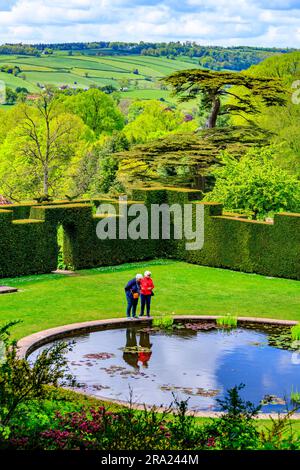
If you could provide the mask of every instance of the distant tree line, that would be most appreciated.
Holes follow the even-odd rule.
[[[35,47],[36,46],[21,44],[22,43],[18,44],[8,44],[0,45],[0,55],[30,55],[39,56],[40,54],[39,50]]]
[[[159,57],[166,57],[172,59],[179,57],[188,57],[198,59],[198,63],[203,67],[215,70],[243,70],[259,63],[268,57],[293,51],[295,49],[279,48],[239,47],[202,46],[194,42],[189,41],[185,42],[162,42],[158,43],[144,42],[135,43],[99,41],[100,42],[86,42],[47,44],[43,43],[30,45],[16,44],[7,44],[0,46],[0,54],[9,54],[32,55],[38,56],[42,54],[46,55],[50,54],[54,51],[67,51],[71,55],[76,52],[85,54],[98,55],[141,55]]]
[[[142,50],[141,55],[156,56],[156,57],[163,56],[173,58],[180,56],[186,56],[192,58],[199,58],[199,64],[207,68],[214,70],[220,70],[224,69],[231,70],[243,70],[248,68],[252,65],[256,65],[267,58],[276,54],[280,54],[290,52],[289,49],[264,48],[248,47],[233,47],[229,48],[214,46],[202,46],[192,42],[181,43],[179,42],[172,42],[170,43],[163,43],[153,44],[152,47],[147,47]]]

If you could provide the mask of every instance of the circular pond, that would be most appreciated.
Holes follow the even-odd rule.
[[[242,383],[246,386],[241,392],[242,397],[256,404],[263,403],[262,413],[286,411],[286,404],[291,406],[291,393],[300,392],[300,365],[296,355],[285,342],[288,335],[288,329],[271,326],[249,325],[230,330],[218,329],[212,324],[204,325],[205,329],[198,323],[170,331],[158,331],[133,323],[133,327],[106,330],[75,336],[73,350],[67,354],[70,370],[85,392],[108,399],[128,401],[132,390],[134,403],[161,406],[169,406],[174,399],[174,394],[180,400],[189,398],[188,405],[190,409],[197,411],[219,411],[220,407],[217,399],[223,399],[226,390]],[[33,362],[41,350],[50,346],[48,344],[36,350],[28,357]]]

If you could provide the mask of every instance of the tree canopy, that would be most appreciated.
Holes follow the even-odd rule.
[[[133,143],[143,143],[151,141],[169,133],[176,132],[187,132],[195,130],[197,127],[196,121],[184,122],[184,115],[181,111],[172,108],[156,100],[149,100],[147,101],[136,101],[129,107],[128,114],[128,122],[123,131],[128,140]]]
[[[119,153],[120,163],[118,177],[121,181],[133,184],[140,182],[159,182],[165,184],[193,185],[205,191],[206,187],[205,177],[210,173],[211,167],[219,161],[219,155],[222,150],[229,150],[236,158],[243,154],[253,145],[265,146],[269,139],[258,128],[249,128],[247,132],[242,127],[234,127],[209,129],[196,133],[182,133],[170,134],[145,144],[132,146],[129,151]]]
[[[194,69],[176,72],[162,80],[173,88],[173,94],[177,96],[180,101],[187,101],[195,98],[200,94],[203,96],[202,103],[205,109],[209,111],[209,115],[205,127],[212,128],[216,126],[217,119],[219,115],[234,114],[239,114],[242,112],[248,115],[254,114],[258,112],[258,108],[252,98],[259,99],[265,107],[277,105],[283,106],[286,102],[286,98],[283,87],[280,81],[272,78],[251,77],[241,73],[225,72],[216,72],[208,70]],[[235,94],[232,90],[233,86],[241,87],[246,91],[241,95]],[[235,103],[228,103],[225,99],[233,96],[235,99]]]
[[[6,129],[6,135],[0,146],[0,191],[15,200],[51,193],[53,195],[61,194],[64,189],[70,185],[77,162],[85,148],[93,139],[93,133],[83,122],[81,118],[73,114],[61,111],[52,95],[46,91],[34,105],[20,104],[12,110],[14,117],[14,125]]]
[[[279,166],[291,172],[300,176],[300,135],[299,131],[300,113],[300,104],[296,104],[293,99],[293,94],[299,97],[300,83],[300,51],[273,57],[254,67],[251,67],[246,73],[252,77],[263,77],[267,76],[280,79],[284,86],[284,91],[286,99],[286,106],[280,106],[276,105],[271,107],[260,106],[259,112],[253,118],[258,126],[262,129],[270,133],[270,143],[274,145],[274,157]],[[231,120],[234,125],[239,125],[244,122],[244,118],[237,116],[233,116]],[[235,94],[242,96],[244,91],[240,88],[234,86],[233,90]],[[291,84],[294,84],[294,89]]]
[[[102,132],[111,133],[115,130],[121,130],[124,125],[124,117],[118,108],[112,97],[97,89],[89,89],[91,90],[81,92],[75,95],[64,97],[63,104],[66,109],[73,113],[78,115],[95,133],[98,137]]]
[[[276,165],[274,158],[274,151],[270,148],[257,149],[253,148],[238,160],[226,151],[220,158],[223,165],[213,168],[212,173],[216,179],[215,185],[212,191],[206,195],[205,199],[208,201],[214,200],[224,204],[225,209],[233,211],[243,211],[254,219],[259,218],[263,218],[268,215],[272,215],[276,212],[288,211],[295,212],[300,210],[300,183],[298,179]]]

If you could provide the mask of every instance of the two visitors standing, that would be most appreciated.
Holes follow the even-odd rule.
[[[125,292],[127,301],[127,309],[126,314],[128,318],[137,318],[136,313],[139,297],[141,297],[141,308],[140,317],[144,316],[145,306],[146,310],[147,317],[150,317],[151,297],[155,294],[153,293],[154,285],[150,271],[145,271],[144,276],[137,274],[136,277],[128,282],[125,288]]]

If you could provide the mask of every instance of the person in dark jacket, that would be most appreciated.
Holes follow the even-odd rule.
[[[136,313],[140,292],[140,283],[143,277],[141,274],[137,274],[135,278],[129,281],[125,287],[125,291],[127,302],[127,310],[126,312],[127,318],[137,318]]]

